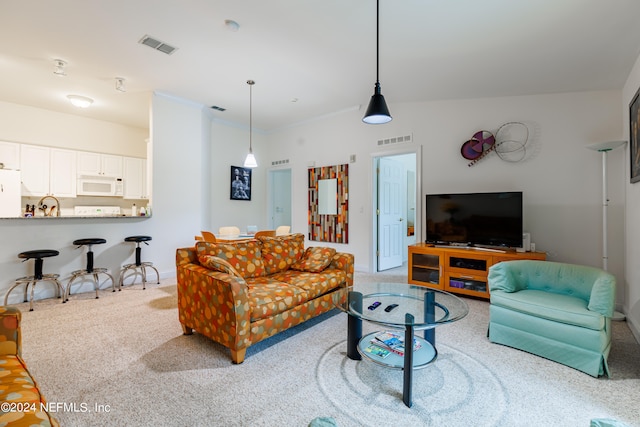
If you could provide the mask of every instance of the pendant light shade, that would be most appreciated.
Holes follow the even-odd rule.
[[[365,114],[363,121],[368,124],[383,124],[392,120],[387,106],[384,97],[381,93],[380,84],[376,81],[374,94],[372,96]]]
[[[244,163],[244,168],[254,168],[258,166],[257,162],[254,155],[252,151],[252,86],[256,83],[252,80],[248,80],[247,83],[250,88],[250,112],[249,116],[250,118],[249,123],[250,139],[250,143],[249,152],[246,157]]]
[[[365,114],[362,120],[368,124],[383,124],[393,120],[390,114],[383,95],[381,93],[381,89],[379,81],[379,0],[376,1],[377,8],[376,13],[376,82],[373,96],[372,96]]]

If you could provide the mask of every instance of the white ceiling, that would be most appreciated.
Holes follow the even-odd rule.
[[[0,100],[147,128],[152,90],[207,106],[217,105],[228,109],[213,114],[221,120],[248,125],[249,95],[248,78],[257,81],[253,89],[253,127],[267,131],[350,108],[365,109],[376,82],[375,41],[375,0],[0,0]],[[594,90],[621,89],[640,51],[640,0],[380,0],[380,83],[393,116],[393,103],[404,102]],[[146,34],[179,48],[168,56],[137,42]],[[71,93],[94,98],[94,105],[85,111],[74,108],[64,98]],[[54,58],[68,61],[66,78],[53,75]],[[115,77],[125,77],[127,93],[115,92]],[[226,29],[224,19],[236,20],[240,27],[236,33]]]

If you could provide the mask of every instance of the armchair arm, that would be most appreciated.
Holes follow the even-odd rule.
[[[334,256],[330,265],[329,264],[329,268],[337,269],[345,271],[347,276],[346,286],[353,286],[354,268],[354,255],[349,253],[345,253],[337,252]]]
[[[498,290],[511,293],[524,289],[524,286],[518,278],[520,276],[513,271],[521,261],[505,261],[492,265],[489,270],[488,277],[489,293]]]
[[[612,317],[614,312],[615,299],[616,283],[615,277],[612,275],[603,271],[596,280],[593,285],[590,296],[588,305],[588,309],[599,313],[606,317]]]
[[[5,306],[0,308],[0,355],[14,355],[21,356],[21,330],[20,326],[21,318],[21,314],[20,310],[14,307],[9,307]]]

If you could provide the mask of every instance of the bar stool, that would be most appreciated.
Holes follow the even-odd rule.
[[[94,287],[96,294],[96,299],[99,299],[99,281],[98,274],[104,274],[112,281],[112,293],[116,290],[114,277],[109,273],[107,268],[94,267],[94,254],[91,247],[96,244],[102,244],[106,243],[106,239],[100,238],[85,238],[83,239],[78,239],[73,241],[73,245],[77,245],[77,250],[83,246],[88,246],[87,257],[87,264],[86,269],[73,271],[66,288],[64,302],[68,301],[69,299],[71,285],[76,278],[83,277],[87,275],[93,275]]]
[[[35,259],[34,274],[31,276],[22,277],[16,280],[14,285],[8,290],[5,296],[4,305],[7,305],[9,294],[17,287],[24,284],[24,296],[23,301],[25,302],[29,301],[29,311],[33,311],[33,301],[36,282],[45,281],[53,282],[56,286],[56,297],[59,298],[64,295],[64,289],[58,280],[59,274],[43,274],[43,258],[56,256],[60,255],[58,250],[41,249],[37,250],[26,251],[18,254],[19,258],[24,259],[23,263],[30,259]],[[31,285],[30,299],[27,298],[29,285]]]
[[[140,273],[142,278],[143,290],[146,289],[147,277],[147,268],[151,268],[155,271],[158,285],[160,283],[158,270],[153,265],[151,262],[141,262],[141,249],[140,242],[148,245],[148,241],[153,239],[149,236],[129,236],[124,239],[125,242],[135,242],[136,246],[135,263],[124,265],[121,272],[119,281],[118,290],[120,291],[123,285],[124,277],[126,272],[131,269],[136,273]]]

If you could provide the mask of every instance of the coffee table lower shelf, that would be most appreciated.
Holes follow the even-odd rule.
[[[359,341],[357,349],[359,354],[365,359],[387,368],[403,370],[405,362],[403,356],[393,352],[384,358],[380,356],[367,352],[366,349],[375,339],[375,337],[380,331],[367,334]],[[413,352],[413,369],[421,369],[426,367],[437,359],[437,351],[431,343],[419,336],[413,337],[420,343],[421,347]]]

